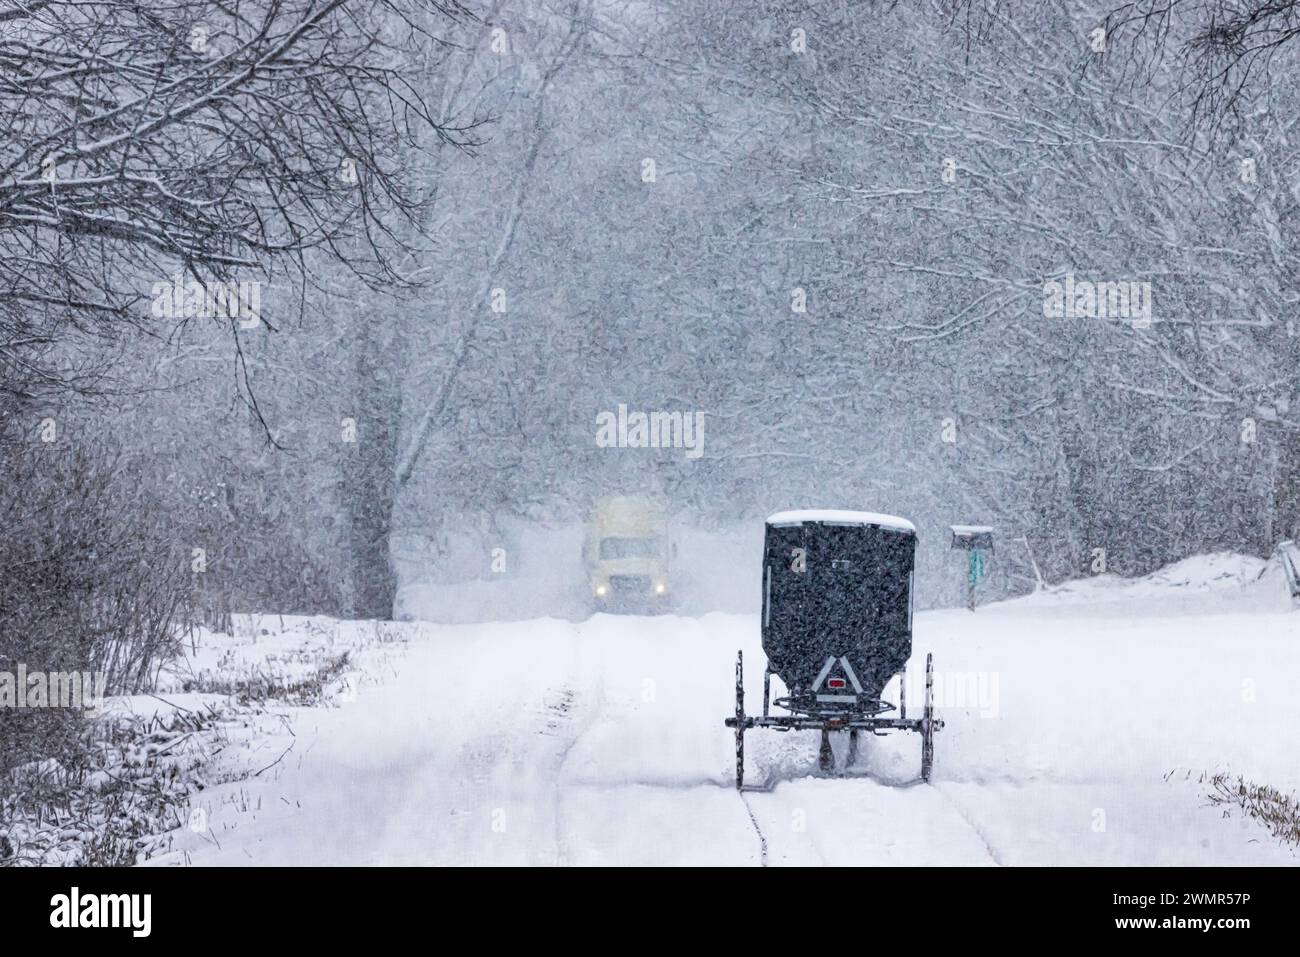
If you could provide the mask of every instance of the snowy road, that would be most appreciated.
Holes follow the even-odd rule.
[[[396,674],[340,709],[305,712],[292,755],[259,779],[203,793],[211,834],[180,833],[178,851],[157,862],[209,864],[963,864],[1293,864],[1298,860],[1257,826],[1207,806],[1198,774],[1225,770],[1290,792],[1300,784],[1293,743],[1300,713],[1294,691],[1300,670],[1300,616],[1220,604],[1194,610],[1148,595],[1107,603],[1069,595],[918,616],[914,662],[933,650],[944,730],[938,737],[934,782],[919,784],[919,737],[905,734],[873,739],[848,777],[817,776],[815,734],[755,732],[748,735],[748,779],[760,786],[739,796],[732,785],[733,740],[722,724],[731,704],[735,650],[745,649],[751,714],[760,706],[762,659],[754,616],[713,614],[702,618],[597,616],[581,624],[552,620],[455,626],[421,625]]]

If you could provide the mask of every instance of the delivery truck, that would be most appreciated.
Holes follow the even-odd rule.
[[[584,542],[584,556],[593,609],[599,611],[634,613],[659,613],[670,608],[672,597],[670,562],[676,550],[670,539],[666,511],[661,500],[639,496],[610,496],[594,501]]]

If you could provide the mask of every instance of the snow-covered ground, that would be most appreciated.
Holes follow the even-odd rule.
[[[747,736],[749,790],[739,795],[732,785],[733,738],[721,722],[732,708],[735,653],[744,649],[751,714],[759,709],[763,663],[756,616],[713,613],[694,618],[596,616],[580,623],[550,619],[471,625],[396,624],[410,644],[339,707],[297,711],[292,754],[264,774],[196,794],[208,829],[177,831],[171,851],[153,864],[945,864],[978,865],[1295,864],[1298,858],[1257,824],[1208,805],[1202,774],[1224,772],[1291,793],[1300,786],[1294,741],[1300,721],[1300,620],[1270,572],[1257,581],[1262,562],[1219,554],[1191,560],[1134,583],[1104,577],[971,612],[939,611],[917,615],[914,664],[934,652],[942,730],[932,784],[918,783],[920,739],[911,733],[871,739],[858,765],[840,777],[818,775],[815,734],[754,731]]]
[[[231,635],[201,629],[185,639],[182,654],[162,666],[148,693],[106,698],[101,715],[86,727],[83,751],[18,767],[0,782],[0,865],[123,865],[188,845],[177,835],[212,835],[206,821],[209,794],[236,807],[246,807],[239,782],[258,779],[294,756],[298,743],[294,729],[307,715],[354,700],[361,689],[390,679],[414,629],[385,622],[336,620],[322,617],[235,615]],[[187,806],[196,791],[205,798]]]

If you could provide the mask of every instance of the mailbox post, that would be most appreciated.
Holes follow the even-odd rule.
[[[967,583],[967,607],[973,611],[976,603],[976,585],[987,576],[987,555],[994,551],[993,528],[989,526],[961,525],[950,526],[952,534],[951,548],[967,551],[969,556]]]

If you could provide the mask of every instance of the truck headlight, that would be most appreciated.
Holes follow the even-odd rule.
[[[595,590],[596,595],[600,597],[604,597],[607,591],[607,587],[603,584],[597,586]]]
[[[666,585],[663,583],[658,583],[655,587],[655,591],[657,594],[661,594],[665,593],[666,589]]]

